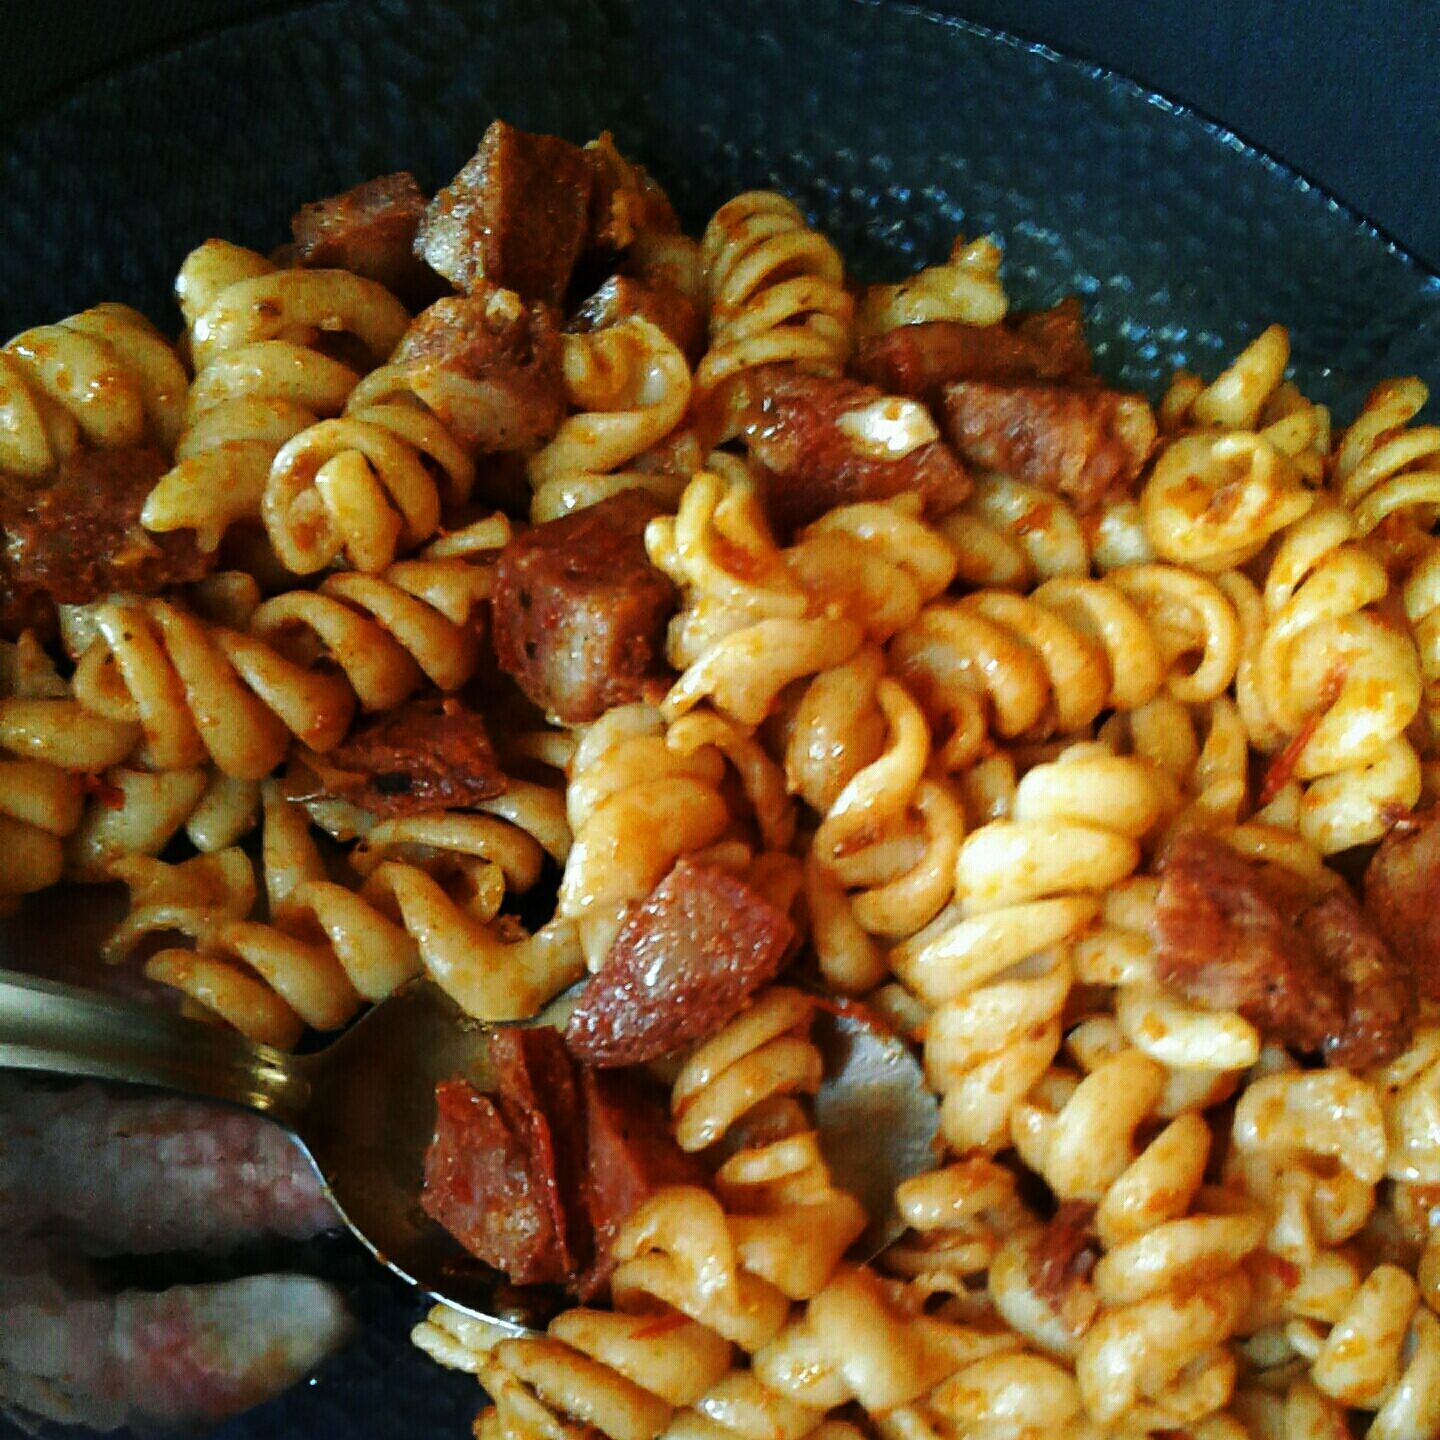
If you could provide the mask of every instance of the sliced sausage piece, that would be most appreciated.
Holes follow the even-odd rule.
[[[1087,1202],[1068,1200],[1061,1203],[1044,1227],[1030,1256],[1029,1279],[1036,1294],[1058,1313],[1072,1282],[1087,1278],[1098,1258],[1098,1251],[1090,1241],[1096,1206]]]
[[[1224,842],[1191,830],[1178,838],[1166,851],[1154,918],[1157,979],[1204,1007],[1237,1011],[1265,1034],[1303,1051],[1320,1051],[1327,1037],[1342,1034],[1347,1020],[1343,984],[1322,963],[1312,943],[1295,923],[1303,902],[1276,889]]]
[[[1030,312],[1018,312],[1005,321],[1018,340],[1029,348],[1036,379],[1081,380],[1093,376],[1093,361],[1084,329],[1083,309],[1078,296],[1068,296],[1048,309]],[[966,378],[1003,378],[998,376],[975,376]]]
[[[973,465],[997,471],[1068,496],[1083,511],[1128,495],[1155,443],[1158,427],[1145,397],[1093,386],[1034,383],[1008,386],[988,381],[963,381],[946,386],[944,406],[949,436],[961,457]]]
[[[490,125],[475,155],[448,186],[434,197],[420,222],[415,244],[417,254],[461,291],[468,292],[481,277],[518,292],[523,298],[559,305],[588,232],[594,169],[580,148],[558,137],[527,133],[498,120]]]
[[[426,395],[428,405],[468,450],[490,453],[533,450],[555,433],[565,413],[560,333],[547,307],[523,304],[515,292],[478,280],[469,296],[438,299],[413,320],[392,356],[395,363],[421,362],[447,372],[461,382],[452,393],[440,389]]]
[[[166,586],[198,580],[215,566],[217,556],[199,550],[192,530],[153,535],[141,526],[140,515],[147,495],[170,464],[158,448],[83,451],[63,461],[53,478],[35,489],[11,481],[0,483],[0,527],[5,539],[0,559],[0,582],[17,601],[39,593],[58,603],[87,603],[110,593],[155,594]]]
[[[532,1165],[526,1140],[511,1127],[494,1101],[460,1078],[438,1085],[436,1130],[426,1153],[421,1205],[426,1214],[447,1230],[467,1251],[522,1284],[562,1282],[568,1273],[554,1221],[553,1198]]]
[[[665,626],[675,606],[674,586],[648,562],[643,529],[659,508],[648,498],[632,490],[520,533],[505,547],[498,562],[493,603],[494,643],[498,662],[537,706],[566,723],[591,722],[612,706],[640,699],[664,673]]]
[[[1348,1001],[1345,1024],[1339,1035],[1327,1035],[1324,1048],[1326,1062],[1358,1071],[1387,1064],[1409,1045],[1418,999],[1411,966],[1391,950],[1347,889],[1340,890],[1302,911],[1299,927],[1323,961],[1345,986]]]
[[[489,1057],[496,1073],[499,1104],[512,1129],[526,1141],[532,1168],[543,1180],[567,1277],[572,1277],[590,1263],[592,1244],[584,1194],[586,1134],[575,1067],[558,1032],[547,1027],[501,1027],[492,1033],[489,1043]]]
[[[683,352],[693,365],[697,361],[705,343],[705,318],[692,300],[673,286],[657,281],[645,281],[618,275],[610,278],[578,308],[566,328],[575,332],[588,332],[611,326],[631,316],[637,315],[654,323]]]
[[[1422,998],[1440,1001],[1440,923],[1437,919],[1437,898],[1440,894],[1440,809],[1432,808],[1395,823],[1370,860],[1364,879],[1364,900],[1367,913],[1396,954],[1412,968]]]
[[[778,972],[795,937],[789,918],[744,883],[727,872],[681,859],[623,924],[599,972],[588,983],[568,1022],[565,1039],[570,1052],[586,1063],[603,1066],[638,1064],[666,1055],[717,1031],[740,1010],[750,994]]]
[[[772,521],[783,534],[813,521],[833,507],[863,501],[884,500],[905,492],[918,492],[932,513],[952,509],[967,497],[972,486],[968,473],[939,436],[927,412],[915,403],[849,379],[809,375],[779,367],[755,373],[749,381],[751,398],[744,415],[745,436],[753,454],[767,468],[766,505]]]
[[[620,154],[609,132],[604,132],[582,151],[594,174],[590,203],[589,246],[611,255],[628,247],[637,234],[647,231],[668,233],[679,230],[679,221],[665,191],[643,167]]]
[[[902,326],[861,341],[851,366],[856,376],[889,392],[912,396],[939,407],[946,385],[967,379],[1013,385],[1033,381],[1066,381],[1088,378],[1092,372],[1090,352],[1084,336],[1080,303],[1072,296],[1051,309],[1022,316],[991,326],[974,326],[955,321],[934,321]]]
[[[432,696],[415,699],[358,726],[339,746],[324,755],[319,772],[323,793],[352,802],[379,817],[407,816],[442,809],[465,808],[504,792],[507,780],[500,769],[482,716],[453,697]]]
[[[443,285],[438,276],[415,255],[414,242],[427,200],[411,173],[403,171],[372,178],[341,193],[305,204],[291,219],[295,262],[306,268],[341,268],[377,282],[410,303],[433,299]]]
[[[705,1174],[697,1159],[682,1152],[671,1135],[664,1099],[635,1072],[599,1071],[583,1066],[581,1073],[586,1121],[586,1207],[594,1238],[594,1263],[576,1284],[580,1299],[587,1301],[605,1289],[616,1265],[611,1249],[626,1219],[656,1190],[667,1185],[704,1184]]]

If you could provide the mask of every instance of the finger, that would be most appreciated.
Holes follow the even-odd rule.
[[[28,1275],[0,1277],[0,1402],[42,1418],[106,1430],[129,1424],[138,1427],[192,1427],[215,1421],[273,1397],[311,1371],[343,1342],[350,1323],[337,1291],[322,1280],[297,1275],[263,1275],[210,1284],[106,1296],[75,1294],[42,1270]]]
[[[58,1229],[90,1255],[226,1249],[244,1239],[266,1235],[301,1239],[337,1226],[339,1218],[309,1164],[281,1129],[260,1118],[218,1106],[174,1099],[120,1094],[91,1084],[58,1091],[19,1081],[0,1080],[0,1232],[28,1234],[42,1225]]]

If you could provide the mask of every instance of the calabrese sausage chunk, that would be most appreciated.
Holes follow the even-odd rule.
[[[170,466],[158,448],[83,451],[64,460],[55,474],[36,488],[10,480],[0,482],[0,529],[5,539],[0,554],[0,587],[14,596],[41,595],[56,603],[88,603],[111,593],[154,594],[167,586],[198,580],[214,567],[217,557],[198,549],[192,530],[155,535],[143,529],[139,518],[149,491]]]
[[[426,1155],[422,1209],[476,1257],[505,1272],[516,1284],[557,1283],[587,1300],[604,1290],[614,1269],[613,1243],[634,1209],[662,1186],[703,1182],[700,1163],[681,1152],[671,1136],[663,1097],[637,1072],[596,1072],[571,1060],[558,1033],[546,1028],[501,1028],[490,1037],[490,1058],[495,1074],[496,1093],[485,1096],[465,1079],[452,1079],[437,1086],[437,1125]]]
[[[427,404],[464,447],[486,453],[529,452],[551,437],[565,414],[560,331],[546,306],[523,303],[518,295],[487,281],[477,281],[469,295],[443,297],[414,318],[392,357],[396,364],[414,363],[442,373],[451,383],[427,389]]]
[[[589,1064],[607,1066],[635,1064],[659,1058],[720,1029],[741,1009],[750,995],[779,971],[795,936],[789,919],[742,881],[724,871],[682,858],[625,921],[598,973],[590,981],[567,1022],[566,1043],[573,1054]]]
[[[305,268],[342,268],[381,284],[410,304],[434,298],[444,286],[442,280],[414,254],[415,237],[427,200],[412,174],[403,171],[372,178],[343,192],[305,204],[291,219],[296,261]]]
[[[517,292],[525,299],[559,305],[589,232],[589,208],[595,170],[581,148],[557,136],[528,133],[497,120],[488,128],[475,155],[427,207],[419,226],[414,248],[421,258],[463,292],[483,278]]]
[[[504,792],[506,786],[482,716],[455,697],[430,696],[413,699],[356,727],[341,744],[314,761],[324,793],[353,803],[379,817],[400,817],[442,809],[465,808]]]
[[[764,492],[767,512],[782,534],[807,524],[834,507],[862,501],[884,500],[905,492],[919,492],[928,511],[941,512],[960,504],[971,491],[971,478],[939,434],[928,411],[918,403],[845,378],[810,375],[775,366],[746,377],[749,399],[742,419],[751,453],[768,471]]]
[[[1204,1007],[1237,1011],[1269,1038],[1306,1053],[1322,1053],[1327,1063],[1365,1070],[1394,1058],[1409,1042],[1414,1006],[1410,968],[1390,951],[1347,890],[1338,888],[1317,901],[1299,886],[1259,872],[1221,841],[1194,830],[1179,837],[1166,852],[1155,914],[1156,978]]]
[[[851,367],[858,377],[891,393],[913,396],[938,407],[946,386],[959,381],[984,381],[1009,385],[1040,381],[1072,381],[1091,378],[1092,368],[1078,300],[1070,297],[1048,310],[1014,317],[992,326],[975,326],[956,321],[933,321],[901,326],[861,341]]]
[[[675,604],[675,591],[668,578],[650,564],[644,545],[644,529],[659,507],[638,492],[626,492],[518,534],[505,548],[498,563],[493,601],[494,643],[498,662],[535,704],[567,724],[593,721],[609,707],[638,700],[664,676],[664,631]]]

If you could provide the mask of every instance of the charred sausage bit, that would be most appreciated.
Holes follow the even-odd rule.
[[[414,254],[415,237],[427,200],[411,173],[403,171],[372,178],[343,192],[305,204],[292,218],[294,263],[307,268],[341,268],[377,282],[413,305],[435,297],[443,287],[442,280]]]
[[[662,1186],[704,1183],[704,1171],[697,1160],[681,1151],[671,1135],[665,1103],[637,1074],[620,1071],[601,1071],[580,1067],[586,1122],[585,1210],[593,1230],[594,1262],[575,1285],[580,1299],[587,1301],[605,1289],[616,1265],[611,1249],[624,1223],[639,1205]]]
[[[504,792],[507,781],[498,764],[482,716],[453,697],[430,696],[412,700],[357,727],[340,745],[325,754],[319,774],[322,793],[349,801],[379,817],[407,816],[434,810],[464,808]]]
[[[1268,1035],[1303,1051],[1320,1050],[1327,1035],[1338,1035],[1344,1027],[1344,997],[1337,979],[1323,967],[1311,943],[1294,923],[1302,905],[1298,897],[1281,894],[1226,844],[1198,832],[1186,832],[1165,853],[1155,913],[1156,978],[1206,1008],[1236,1010]]]
[[[813,521],[832,508],[861,501],[884,500],[905,492],[918,492],[931,512],[948,510],[964,501],[972,489],[969,475],[946,444],[937,437],[897,457],[862,445],[842,421],[866,409],[889,401],[897,408],[911,403],[850,379],[809,375],[776,366],[747,376],[749,399],[743,415],[744,433],[753,455],[768,471],[765,495],[767,510],[776,528],[785,533]]]
[[[639,316],[654,323],[686,356],[692,365],[697,361],[705,343],[705,318],[693,301],[673,286],[657,281],[643,281],[619,275],[610,278],[577,309],[566,328],[572,332],[583,333],[605,328],[632,316]]]
[[[1098,387],[1043,383],[1008,386],[986,381],[961,381],[945,388],[945,412],[949,435],[961,458],[974,465],[995,470],[1069,496],[1083,512],[1128,495],[1153,447],[1157,433],[1153,414],[1143,396]]]
[[[665,627],[676,602],[671,582],[650,564],[644,548],[644,529],[659,507],[638,492],[626,492],[519,534],[504,548],[497,566],[493,605],[494,643],[498,662],[535,704],[568,724],[592,721],[610,707],[640,699],[663,673]]]
[[[411,322],[392,357],[395,364],[420,362],[477,383],[467,388],[465,403],[450,407],[438,396],[432,406],[443,423],[468,450],[490,452],[530,451],[556,433],[565,413],[560,334],[549,309],[540,305],[525,306],[513,292],[480,280],[466,297],[446,297],[432,304]]]
[[[1061,1203],[1042,1231],[1029,1257],[1029,1279],[1034,1292],[1057,1314],[1072,1283],[1087,1278],[1099,1256],[1090,1241],[1091,1230],[1096,1208],[1093,1204],[1068,1199]]]
[[[491,1097],[459,1078],[437,1086],[437,1128],[426,1155],[422,1208],[474,1255],[504,1272],[517,1284],[562,1283],[585,1300],[604,1290],[614,1269],[613,1242],[633,1210],[661,1186],[704,1183],[704,1168],[680,1150],[670,1133],[665,1100],[636,1073],[596,1072],[574,1063],[557,1032],[546,1028],[504,1029],[492,1034],[489,1050],[498,1089]]]
[[[663,188],[642,166],[627,159],[617,150],[609,132],[605,132],[582,151],[595,176],[591,193],[588,243],[596,249],[612,255],[630,245],[637,234],[646,231],[669,233],[679,230],[679,220]]]
[[[473,1255],[507,1273],[518,1284],[561,1282],[566,1274],[546,1181],[535,1173],[525,1142],[509,1125],[494,1101],[458,1077],[437,1086],[437,1125],[425,1157],[421,1208]]]
[[[1422,998],[1440,1001],[1440,923],[1436,917],[1437,898],[1440,894],[1440,809],[1432,808],[1396,822],[1373,855],[1364,878],[1365,911],[1396,954],[1411,966]]]
[[[576,1070],[557,1031],[549,1028],[499,1028],[489,1039],[489,1055],[496,1074],[500,1104],[511,1125],[528,1143],[532,1167],[546,1178],[546,1188],[567,1279],[591,1262],[592,1242],[585,1206],[585,1129]]]
[[[460,290],[468,292],[481,277],[511,289],[526,299],[559,305],[589,231],[589,208],[595,172],[582,149],[556,136],[530,134],[498,120],[490,125],[475,155],[426,208],[415,241],[416,253]]]
[[[1174,842],[1164,857],[1155,920],[1157,979],[1204,1007],[1236,1010],[1270,1038],[1304,1052],[1323,1052],[1326,1062],[1362,1068],[1384,1063],[1402,1051],[1409,1041],[1412,983],[1406,964],[1391,953],[1347,893],[1339,890],[1317,901],[1277,878],[1259,873],[1220,840],[1189,831]]]
[[[27,598],[39,594],[57,603],[88,603],[109,593],[154,594],[166,586],[198,580],[214,567],[217,556],[200,551],[190,530],[152,536],[140,523],[141,510],[152,487],[170,466],[165,455],[155,447],[81,452],[66,459],[46,484],[33,489],[11,481],[0,482],[0,528],[5,538],[0,563],[0,586],[21,614],[35,603]]]
[[[750,995],[779,971],[795,935],[789,919],[742,881],[721,870],[681,859],[625,921],[597,974],[591,979],[570,1017],[564,1039],[572,1054],[589,1064],[611,1066],[642,1063],[673,1052],[716,1031],[738,1013]]]
[[[1347,889],[1337,891],[1301,912],[1300,929],[1345,988],[1347,997],[1346,1023],[1338,1035],[1327,1035],[1324,1045],[1325,1062],[1358,1071],[1389,1063],[1409,1045],[1417,1002],[1415,980],[1410,965],[1392,953]]]
[[[912,396],[938,407],[948,384],[968,380],[1010,384],[1038,381],[1078,381],[1092,376],[1091,356],[1084,336],[1080,302],[1071,296],[1049,310],[1028,314],[992,326],[975,326],[953,321],[933,321],[901,326],[861,341],[851,367],[857,376],[890,392]]]

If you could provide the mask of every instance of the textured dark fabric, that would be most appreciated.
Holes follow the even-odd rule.
[[[128,300],[178,329],[168,290],[184,252],[211,234],[267,248],[284,240],[295,207],[374,175],[409,167],[428,188],[450,179],[494,116],[582,141],[606,126],[668,186],[691,225],[737,188],[772,184],[795,195],[864,275],[894,276],[942,256],[956,229],[1005,237],[1008,285],[1019,306],[1039,307],[1074,289],[1085,299],[1100,369],[1120,384],[1154,390],[1176,363],[1213,373],[1254,331],[1275,318],[1293,327],[1299,381],[1345,414],[1379,375],[1413,370],[1440,384],[1440,283],[1387,247],[1349,213],[1242,146],[1135,89],[1048,54],[898,8],[841,0],[786,5],[773,0],[491,0],[332,0],[265,11],[251,21],[149,53],[41,106],[11,128],[0,151],[0,330],[5,334],[106,298]],[[243,1261],[313,1267],[346,1285],[364,1328],[315,1383],[214,1432],[222,1440],[345,1435],[356,1440],[422,1440],[463,1435],[481,1398],[471,1377],[439,1371],[406,1340],[425,1306],[345,1241]],[[79,6],[68,44],[84,70],[104,63]],[[156,42],[152,7],[118,6],[142,46]],[[206,7],[170,5],[188,26]],[[1420,183],[1435,185],[1428,155]]]
[[[1308,0],[1298,9],[1293,0],[1147,0],[926,0],[927,7],[1040,41],[1128,76],[1208,114],[1358,208],[1430,265],[1440,270],[1440,177],[1433,160],[1440,151],[1440,106],[1434,101],[1434,77],[1440,65],[1440,7],[1427,0]],[[249,0],[79,0],[41,6],[29,0],[0,0],[0,7],[13,13],[0,59],[0,121],[119,59],[275,5]]]

